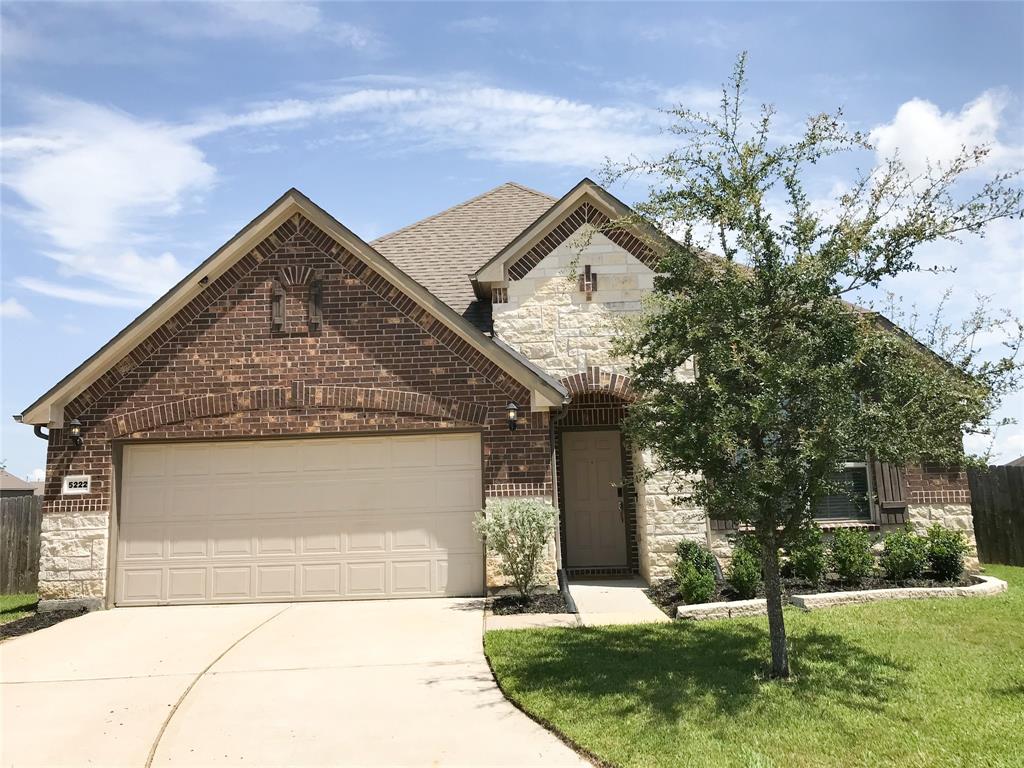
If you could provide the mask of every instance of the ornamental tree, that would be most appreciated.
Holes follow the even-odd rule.
[[[806,188],[808,170],[836,153],[871,149],[866,136],[847,128],[840,112],[810,116],[799,139],[778,142],[773,135],[774,110],[764,105],[750,123],[744,113],[746,55],[741,55],[724,91],[717,116],[679,108],[669,112],[679,148],[662,158],[609,165],[605,177],[611,183],[628,174],[654,179],[648,199],[636,206],[634,215],[613,223],[643,230],[664,254],[646,309],[623,328],[618,351],[629,359],[636,399],[625,426],[635,443],[651,448],[657,460],[652,470],[666,474],[713,517],[748,526],[760,544],[771,640],[771,676],[786,677],[789,669],[779,570],[779,552],[813,525],[814,500],[837,490],[829,480],[846,459],[871,455],[881,461],[903,463],[924,457],[951,465],[963,462],[962,433],[987,429],[1001,398],[1019,384],[1020,323],[982,308],[958,330],[937,320],[931,324],[934,349],[855,301],[898,275],[922,269],[915,256],[920,245],[983,232],[994,219],[1021,217],[1024,193],[1013,185],[1015,174],[999,174],[979,184],[972,177],[987,156],[986,148],[965,148],[955,160],[913,176],[896,156],[854,179],[829,211],[815,207]],[[972,340],[978,331],[997,327],[1008,332],[1007,352],[996,361],[981,359]]]

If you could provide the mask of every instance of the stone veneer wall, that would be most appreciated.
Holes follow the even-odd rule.
[[[614,321],[625,313],[634,313],[640,309],[642,299],[653,287],[654,273],[635,257],[586,225],[556,248],[523,278],[509,282],[506,302],[493,304],[492,311],[495,335],[510,344],[547,372],[561,379],[597,366],[608,372],[625,373],[625,361],[615,357],[611,349],[616,330]],[[570,277],[589,264],[598,276],[598,287],[589,302]]]
[[[67,418],[80,418],[84,445],[75,449],[66,430],[50,431],[41,546],[39,591],[44,609],[81,601],[99,608],[106,598],[116,441],[351,434],[454,429],[480,431],[483,451],[484,496],[552,497],[548,413],[523,409],[517,431],[508,431],[504,407],[509,399],[529,404],[529,392],[399,290],[307,220],[298,215],[285,223],[66,407]],[[271,286],[280,268],[323,270],[323,324],[313,330],[303,321],[275,331],[271,322]],[[61,480],[67,474],[90,474],[93,492],[85,496],[61,496]]]
[[[549,253],[523,277],[509,281],[504,302],[492,305],[494,333],[548,372],[563,379],[595,367],[606,373],[626,373],[627,363],[612,352],[617,319],[640,310],[643,297],[653,289],[654,272],[638,258],[586,224]],[[664,476],[643,480],[646,468],[651,466],[651,455],[631,448],[637,492],[635,513],[640,574],[649,580],[668,577],[676,543],[684,536],[706,541],[706,519],[698,507],[674,503]],[[599,279],[589,302],[572,277],[581,272],[586,264]]]

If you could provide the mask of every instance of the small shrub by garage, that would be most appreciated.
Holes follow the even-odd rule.
[[[529,599],[537,586],[545,548],[554,533],[557,513],[552,505],[537,499],[499,499],[489,501],[486,510],[478,513],[475,523],[476,531],[485,538],[487,548],[501,557],[499,568],[502,574],[509,578],[524,600]]]

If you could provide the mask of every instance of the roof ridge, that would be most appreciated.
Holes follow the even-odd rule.
[[[513,186],[524,191],[554,202],[557,202],[558,199],[545,193],[532,188],[515,181],[510,181],[500,186]]]
[[[557,199],[513,181],[508,181],[475,196],[436,213],[423,218],[375,239],[370,242],[371,245],[378,243],[403,233],[413,228],[453,212],[478,201],[492,194],[505,187],[511,186],[532,194],[554,201]]]

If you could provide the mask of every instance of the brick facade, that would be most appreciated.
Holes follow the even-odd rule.
[[[109,523],[116,444],[126,440],[209,439],[462,429],[482,432],[484,483],[481,496],[527,496],[552,498],[548,414],[529,412],[530,392],[395,287],[307,220],[298,215],[285,223],[66,407],[67,417],[81,420],[84,446],[73,448],[66,430],[53,430],[49,438],[40,589],[42,600],[97,600],[105,598]],[[272,283],[282,267],[320,269],[323,281],[322,326],[314,328],[300,318],[275,331],[271,323]],[[93,492],[87,496],[60,496],[61,479],[68,474],[91,474]],[[510,398],[523,405],[518,431],[508,431],[504,406]],[[288,312],[301,315],[305,302],[289,302]],[[88,521],[87,534],[74,532]]]

